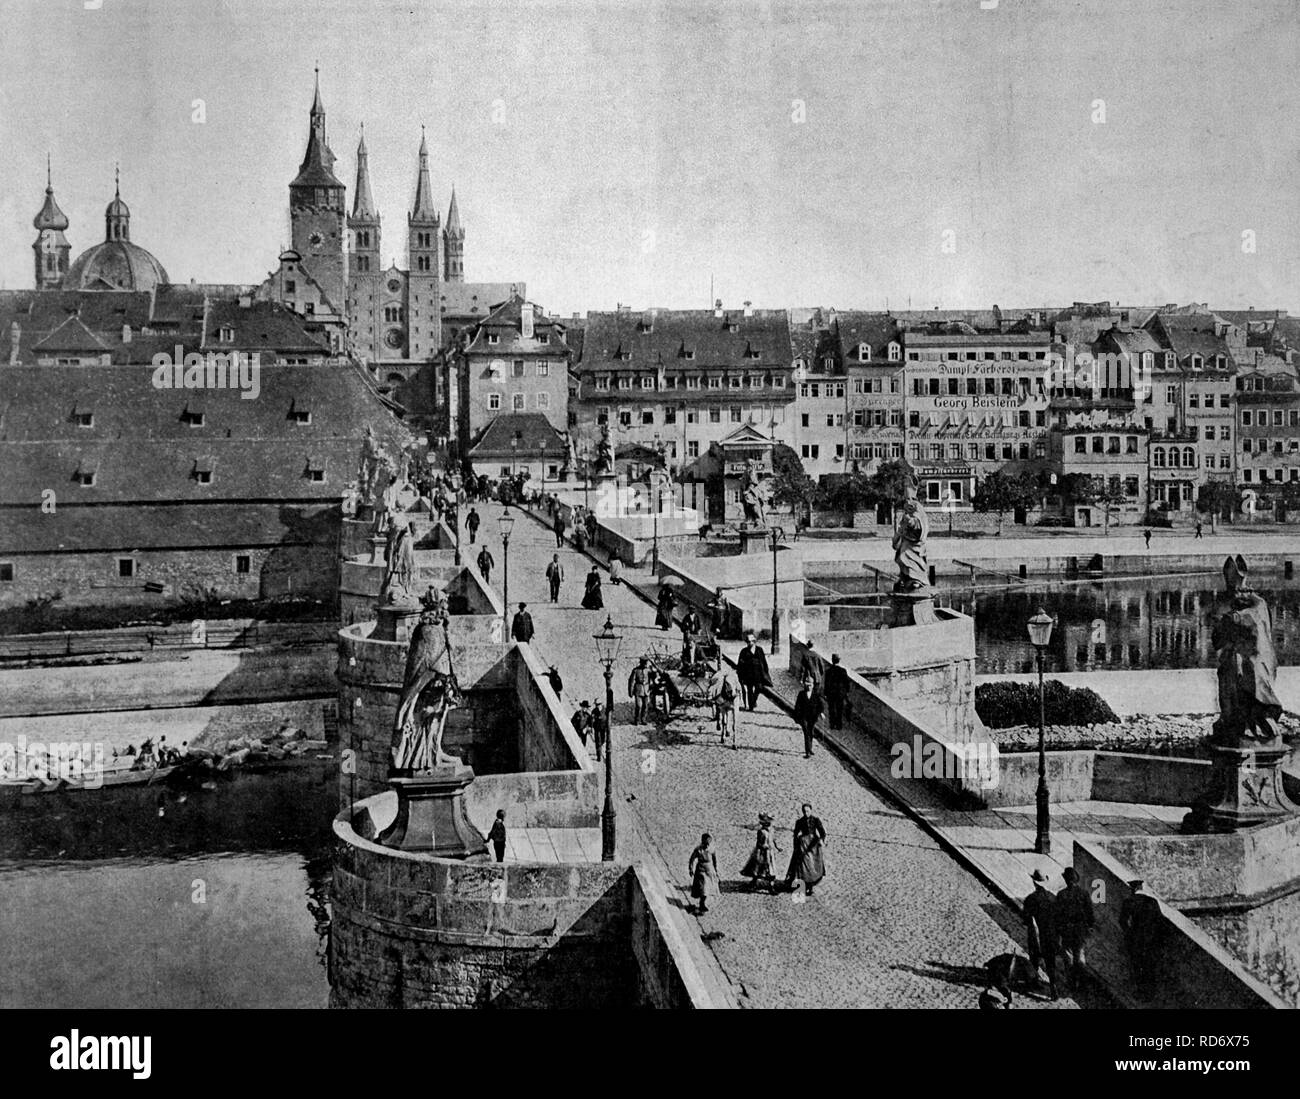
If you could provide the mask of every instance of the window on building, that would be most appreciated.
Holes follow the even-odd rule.
[[[997,460],[997,448],[995,444],[985,444],[984,451],[984,457],[986,461],[993,461]]]
[[[488,409],[491,411],[499,411],[501,408],[501,394],[497,393],[490,393],[488,396]]]
[[[251,556],[247,554],[237,554],[234,559],[234,570],[237,574],[246,575],[251,573]]]
[[[547,391],[536,394],[536,405],[539,410],[549,410],[550,406],[550,395]]]
[[[928,451],[928,456],[931,461],[941,461],[943,457],[943,449],[942,444],[935,443],[929,444]]]
[[[953,377],[947,380],[947,393],[951,396],[957,396],[959,392],[960,379]]]
[[[1166,464],[1166,456],[1164,448],[1157,447],[1152,450],[1151,457],[1152,466],[1156,468],[1164,468]]]
[[[700,444],[698,440],[691,440],[686,443],[686,457],[693,459],[698,458],[700,451]]]
[[[80,470],[74,475],[74,479],[80,487],[94,487],[96,480],[96,472]]]
[[[1252,469],[1246,468],[1241,471],[1243,481],[1249,484],[1252,480]]]
[[[0,583],[12,583],[15,577],[14,566],[13,562],[0,562]]]
[[[686,411],[686,423],[689,425],[693,425],[699,423],[699,410],[691,409]]]
[[[803,444],[801,448],[801,457],[808,460],[819,460],[819,444]]]
[[[536,365],[537,376],[548,377],[550,372],[550,363],[546,361],[539,361]]]
[[[717,407],[713,407],[708,410],[709,419],[708,422],[716,424],[721,422],[721,409]]]
[[[1189,468],[1195,468],[1196,464],[1196,453],[1193,447],[1187,447],[1183,449],[1183,466]]]
[[[918,462],[922,459],[922,447],[918,444],[910,444],[909,449],[909,456],[911,461]]]
[[[1120,441],[1120,437],[1116,436],[1109,436],[1107,439],[1107,449],[1106,453],[1110,455],[1119,455],[1121,452]]]
[[[630,427],[632,423],[632,413],[630,409],[620,409],[618,412],[618,421],[620,426],[625,427]]]
[[[735,423],[740,423],[742,420],[742,409],[738,406],[730,406],[729,413],[730,422]]]
[[[1229,441],[1231,437],[1231,429],[1227,426],[1222,426],[1220,430],[1220,439],[1223,441]]]
[[[1013,448],[1010,443],[1002,444],[1001,451],[1001,459],[1007,461],[1012,460],[1013,456]]]
[[[806,428],[810,427],[810,414],[806,413],[801,413],[801,427]]]
[[[78,426],[88,428],[93,427],[94,419],[93,412],[77,412],[75,415],[75,420]]]
[[[1200,405],[1200,401],[1199,394],[1193,391],[1188,394],[1188,405],[1189,409],[1199,409]]]
[[[1221,470],[1227,470],[1231,468],[1231,460],[1229,455],[1225,454],[1221,454],[1219,458],[1219,466]]]
[[[1272,415],[1272,425],[1276,427],[1284,426],[1284,410],[1278,409],[1274,409]]]
[[[1216,437],[1216,427],[1213,425],[1206,425],[1204,428],[1204,438],[1208,441],[1214,441]]]
[[[1242,426],[1252,426],[1252,411],[1248,409],[1241,411],[1241,418]]]
[[[1132,475],[1124,478],[1124,493],[1126,497],[1135,498],[1139,495],[1139,477]]]
[[[522,393],[517,393],[512,395],[511,400],[512,411],[517,412],[521,412],[525,411],[525,405],[526,395]]]
[[[908,415],[908,428],[920,428],[920,413],[915,411],[910,411]]]
[[[655,421],[654,412],[652,409],[643,409],[641,412],[641,424],[644,426],[649,426],[653,425]]]
[[[137,574],[137,563],[135,559],[127,557],[117,559],[117,574],[119,578],[134,578]]]
[[[653,390],[655,387],[655,377],[651,375],[645,375],[640,378],[640,388],[643,390]]]
[[[1104,453],[1104,448],[1105,444],[1103,435],[1092,436],[1091,449],[1092,453],[1096,454],[1100,454]]]
[[[181,421],[187,425],[192,427],[203,426],[205,421],[205,414],[202,412],[192,411],[188,409],[181,414]]]
[[[669,406],[664,409],[663,418],[664,425],[674,425],[677,421],[677,410],[673,407]]]

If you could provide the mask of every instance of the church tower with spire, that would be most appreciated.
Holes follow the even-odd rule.
[[[368,164],[368,154],[363,127],[357,150],[357,165],[353,209],[347,221],[349,234],[348,309],[349,332],[354,348],[371,361],[384,357],[381,338],[380,313],[383,281],[380,216],[373,199]]]
[[[408,217],[407,357],[417,360],[431,358],[441,347],[440,266],[441,220],[434,203],[429,168],[429,157],[427,141],[422,129],[415,199]]]
[[[310,114],[310,130],[305,155],[296,177],[290,185],[291,249],[299,255],[302,268],[319,287],[335,314],[342,319],[347,301],[347,257],[345,233],[345,187],[333,173],[334,157],[326,140],[325,113],[319,87],[319,70],[317,69],[314,99]]]
[[[47,154],[47,182],[44,204],[32,223],[39,233],[33,245],[35,256],[35,288],[41,290],[59,288],[68,270],[70,259],[70,245],[64,234],[70,223],[68,219],[56,202],[53,191],[50,162]]]
[[[455,189],[453,184],[446,226],[443,233],[444,253],[444,281],[449,282],[464,282],[464,244],[465,234],[459,218]]]

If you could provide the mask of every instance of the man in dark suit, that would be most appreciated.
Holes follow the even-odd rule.
[[[1058,928],[1062,951],[1068,964],[1068,973],[1072,986],[1076,985],[1081,977],[1086,959],[1085,950],[1086,940],[1095,925],[1095,918],[1089,893],[1079,884],[1079,873],[1072,867],[1066,867],[1062,873],[1066,886],[1057,895],[1056,903]]]
[[[802,681],[802,688],[796,699],[794,707],[794,717],[803,732],[805,748],[805,758],[812,758],[815,725],[823,712],[823,700],[812,673],[805,672]]]
[[[832,654],[832,664],[825,669],[824,682],[824,692],[827,704],[829,725],[833,729],[840,729],[842,725],[846,698],[850,687],[846,669],[841,666],[839,654]]]
[[[485,545],[477,556],[477,565],[479,570],[483,577],[485,582],[490,582],[490,575],[495,563],[493,556]]]
[[[1158,900],[1146,891],[1142,880],[1138,879],[1128,882],[1132,895],[1122,903],[1119,918],[1134,983],[1139,996],[1145,1000],[1153,999],[1156,992],[1161,943],[1165,920]]]
[[[521,602],[512,623],[511,634],[514,640],[520,642],[530,642],[535,632],[531,616],[526,609],[526,603]]]
[[[1048,877],[1040,870],[1035,870],[1031,876],[1034,884],[1034,891],[1023,901],[1022,912],[1028,930],[1028,950],[1031,964],[1036,970],[1041,967],[1047,973],[1050,1000],[1056,1000],[1056,957],[1059,947],[1059,935],[1057,915],[1056,896],[1047,889]]]
[[[746,635],[746,644],[737,657],[737,676],[741,685],[745,709],[752,712],[756,709],[759,693],[765,687],[770,687],[772,683],[765,653],[757,646],[755,633],[751,630]]]

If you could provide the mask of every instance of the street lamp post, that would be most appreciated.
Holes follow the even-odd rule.
[[[503,546],[503,632],[504,643],[508,645],[510,641],[509,632],[508,562],[508,550],[510,537],[515,521],[507,505],[498,520]]]
[[[606,712],[607,732],[605,746],[605,794],[601,819],[602,827],[602,861],[614,861],[616,846],[616,813],[613,797],[613,746],[612,741],[614,697],[613,690],[613,668],[622,638],[615,631],[609,615],[599,634],[593,635],[599,658],[604,667],[606,687]]]
[[[1036,615],[1029,619],[1027,626],[1030,639],[1036,651],[1039,691],[1039,729],[1038,752],[1039,761],[1036,797],[1036,829],[1035,852],[1039,854],[1051,854],[1049,794],[1046,775],[1045,736],[1045,711],[1043,669],[1043,654],[1049,643],[1054,623],[1052,618],[1040,608]]]
[[[770,651],[774,656],[780,652],[780,621],[778,601],[778,585],[777,554],[780,537],[779,527],[772,527],[770,531],[770,537],[772,552],[772,582],[773,604],[771,620],[771,640]]]

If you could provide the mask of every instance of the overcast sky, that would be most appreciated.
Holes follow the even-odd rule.
[[[706,307],[711,279],[728,305],[951,308],[1107,299],[1152,304],[1194,301],[1300,309],[1299,5],[1293,0],[1003,0],[851,0],[842,3],[654,2],[440,3],[420,0],[117,0],[5,0],[0,47],[0,287],[32,286],[31,220],[41,204],[47,148],[74,255],[101,239],[117,160],[134,240],[154,251],[175,281],[255,282],[266,276],[288,234],[287,189],[303,154],[317,58],[331,144],[351,203],[359,125],[364,121],[386,257],[405,265],[405,213],[413,198],[421,122],[427,127],[435,192],[443,209],[454,181],[466,234],[467,280],[526,280],[532,298],[555,312],[646,306]],[[201,98],[207,122],[192,121]]]

